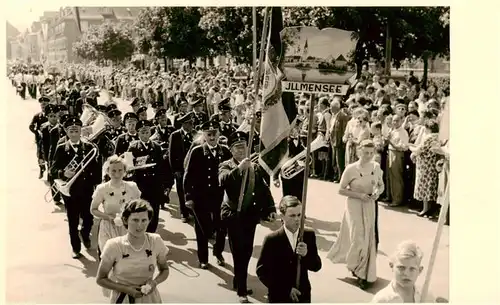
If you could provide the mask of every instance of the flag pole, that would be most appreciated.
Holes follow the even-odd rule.
[[[259,89],[260,82],[258,77],[263,66],[264,48],[266,44],[266,41],[268,26],[270,22],[270,9],[266,6],[264,17],[264,25],[263,27],[261,41],[258,66],[255,63],[256,69],[254,72],[254,80],[258,80],[254,82],[255,92],[255,98],[252,112],[253,112],[247,148],[246,154],[246,158],[250,157],[253,144],[253,140],[256,122],[256,117],[255,113],[257,101],[257,97]],[[244,191],[248,175],[248,171],[246,169],[243,173],[242,182],[240,189],[238,205],[237,211],[239,215],[240,211],[241,213],[242,203],[243,203]],[[256,19],[253,24],[256,25]],[[256,46],[253,47],[256,49]],[[256,17],[256,13],[254,16]]]
[[[253,53],[252,70],[254,71],[254,75],[253,80],[255,84],[259,78],[256,76],[257,56],[257,18],[256,7],[252,7],[252,11],[253,25],[252,29],[253,31]]]
[[[437,227],[435,236],[432,250],[429,262],[427,269],[424,283],[422,289],[421,294],[421,298],[420,303],[426,303],[425,300],[428,294],[429,287],[434,265],[435,262],[444,224],[445,223],[449,205],[449,179],[446,184],[443,201],[440,212]],[[446,167],[442,170],[448,170]]]
[[[300,225],[297,242],[302,242],[304,229],[307,197],[308,184],[308,180],[310,169],[312,133],[314,116],[315,116],[314,110],[315,106],[315,101],[314,94],[311,94],[310,99],[309,111],[308,132],[307,136],[306,157],[304,168],[303,191],[301,200],[302,204],[301,219]],[[298,255],[297,258],[296,286],[297,290],[299,288],[301,273],[301,256]]]

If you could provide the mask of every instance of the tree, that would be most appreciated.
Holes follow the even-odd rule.
[[[138,35],[136,45],[141,52],[162,58],[168,57],[173,58],[183,58],[192,61],[198,57],[206,56],[209,52],[208,48],[210,44],[206,39],[205,33],[198,25],[201,18],[201,14],[197,7],[149,7],[144,9],[140,12],[135,24]]]
[[[204,7],[199,9],[202,15],[199,25],[206,32],[206,36],[209,41],[209,48],[212,55],[224,55],[229,54],[234,58],[237,63],[243,63],[252,64],[253,58],[253,26],[252,7]],[[257,8],[257,37],[259,37],[257,43],[257,50],[259,50],[260,41],[260,37],[263,25],[263,8]]]
[[[131,37],[132,33],[132,29],[130,25],[126,23],[116,23],[106,22],[100,25],[91,27],[82,35],[80,40],[73,45],[73,49],[77,55],[84,59],[97,60],[111,60],[115,62],[118,62],[128,58],[133,54],[135,48]]]

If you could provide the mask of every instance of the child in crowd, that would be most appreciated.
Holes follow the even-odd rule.
[[[435,303],[437,300],[428,293],[424,300],[421,300],[421,292],[416,288],[415,284],[419,276],[423,270],[422,262],[423,254],[421,250],[415,242],[409,241],[404,241],[398,245],[397,249],[391,257],[389,264],[393,274],[393,277],[388,286],[378,292],[372,299],[372,303]]]
[[[379,162],[377,163],[381,164],[381,157],[384,150],[384,146],[385,146],[384,140],[382,136],[382,123],[377,121],[375,121],[375,122],[371,124],[371,128],[370,133],[371,131],[372,140],[375,146],[375,148],[374,161]]]

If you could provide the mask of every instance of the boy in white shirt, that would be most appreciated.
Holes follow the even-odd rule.
[[[421,250],[415,242],[409,241],[404,241],[398,245],[397,249],[391,257],[389,264],[393,272],[393,277],[390,283],[383,289],[378,292],[372,299],[372,303],[435,303],[437,300],[428,293],[423,302],[421,299],[421,292],[415,285],[416,281],[423,270],[422,262],[423,254]]]

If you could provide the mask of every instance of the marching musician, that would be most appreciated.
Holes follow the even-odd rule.
[[[119,135],[123,134],[127,130],[123,127],[122,122],[122,116],[121,118],[122,112],[114,107],[116,107],[115,105],[111,105],[107,107],[107,117],[108,115],[110,125],[106,132],[109,138],[113,141],[117,139]]]
[[[179,122],[177,121],[186,114],[188,113],[188,104],[186,100],[181,98],[178,102],[178,112],[175,116],[174,114],[174,122],[173,120],[174,127],[176,130],[180,128],[182,124]]]
[[[181,128],[175,131],[170,135],[169,144],[169,161],[174,176],[177,192],[179,199],[179,203],[181,218],[181,222],[187,222],[189,218],[189,210],[185,204],[185,198],[183,186],[184,166],[184,161],[193,141],[193,114],[190,112],[179,118],[177,122],[181,124]]]
[[[132,112],[125,113],[124,120],[125,124],[126,132],[117,137],[116,142],[114,154],[120,156],[127,151],[129,146],[132,141],[139,139],[136,130],[136,126],[138,119],[136,114]]]
[[[58,108],[58,122],[55,127],[52,128],[49,132],[49,166],[53,161],[53,159],[57,145],[61,143],[66,141],[66,133],[64,127],[64,122],[69,118],[69,114],[67,114],[67,109],[65,105],[56,105]]]
[[[70,239],[73,252],[73,258],[78,259],[84,256],[80,253],[82,241],[86,249],[91,249],[90,233],[93,223],[93,217],[90,212],[90,206],[92,199],[92,195],[94,188],[100,181],[100,176],[95,174],[99,171],[99,167],[96,161],[97,154],[91,160],[89,154],[96,146],[85,140],[81,139],[81,132],[82,124],[81,120],[75,117],[70,117],[65,121],[64,126],[68,139],[66,142],[57,146],[54,157],[54,161],[51,171],[52,177],[56,179],[61,179],[67,182],[78,174],[70,188],[68,197],[63,195],[63,199],[65,204],[69,228]],[[81,217],[83,222],[80,232],[78,228]],[[75,161],[80,165],[76,167],[72,165]],[[85,164],[89,159],[87,166],[83,167]]]
[[[218,145],[219,131],[218,121],[207,121],[201,128],[204,137],[205,143],[197,146],[193,148],[189,155],[183,182],[185,194],[186,204],[193,212],[195,216],[195,231],[196,235],[198,258],[201,269],[208,269],[208,240],[212,238],[215,231],[215,243],[213,247],[213,255],[217,258],[217,265],[224,266],[225,261],[222,255],[225,245],[225,240],[227,232],[221,222],[220,215],[220,209],[224,192],[219,184],[218,177],[218,170],[220,163],[230,159],[232,156],[227,146]]]
[[[59,112],[59,107],[56,105],[48,104],[45,108],[45,115],[47,116],[48,122],[43,123],[40,129],[41,133],[41,142],[40,140],[43,156],[43,160],[47,170],[49,169],[51,164],[50,159],[50,130],[54,128],[58,124]],[[51,189],[52,196],[56,205],[61,205],[60,199],[60,195],[55,193],[53,189]],[[47,174],[47,180],[51,186],[54,182],[49,170]]]
[[[131,106],[134,113],[138,113],[137,112],[142,105],[141,106],[140,98],[136,97],[134,97],[130,105]]]
[[[220,123],[220,135],[223,136],[228,139],[230,135],[236,131],[238,127],[236,124],[232,123],[232,119],[231,114],[232,109],[230,105],[230,99],[228,98],[223,100],[218,104],[218,108],[219,112],[218,116]]]
[[[221,209],[221,217],[227,226],[230,247],[234,263],[234,272],[233,287],[237,292],[240,303],[248,303],[247,295],[252,294],[252,291],[247,289],[248,265],[252,255],[256,227],[260,220],[274,220],[276,216],[276,208],[269,187],[264,178],[265,174],[260,166],[251,162],[249,158],[245,158],[247,149],[248,135],[240,130],[230,135],[229,142],[232,158],[220,164],[219,171],[219,181],[225,193]],[[248,171],[247,185],[245,187],[240,213],[238,209],[240,192],[244,171]]]
[[[164,205],[163,199],[164,189],[168,193],[173,185],[173,181],[168,161],[163,159],[163,154],[160,145],[150,140],[151,134],[151,129],[152,125],[150,121],[144,120],[139,120],[137,124],[137,129],[139,140],[133,141],[127,151],[132,153],[135,167],[148,164],[154,164],[154,166],[134,170],[133,179],[141,191],[143,199],[148,201],[153,208],[154,214],[146,232],[155,233],[158,225],[160,206]]]
[[[299,174],[289,179],[287,179],[280,174],[281,180],[283,197],[289,195],[294,196],[298,198],[302,198],[304,174],[304,169]],[[299,132],[297,124],[291,131],[290,135],[288,139],[288,147],[289,159],[293,158],[305,150],[305,148],[299,139]],[[280,180],[274,179],[275,183],[276,183]],[[299,165],[303,166],[306,164],[301,164]]]
[[[169,125],[169,120],[166,115],[166,109],[161,109],[155,113],[155,118],[157,125],[153,127],[151,131],[153,135],[151,136],[151,140],[155,141],[159,144],[162,149],[163,157],[166,162],[169,162],[168,155],[169,142],[170,136],[175,129]],[[164,204],[162,204],[161,208],[165,208],[165,204],[171,203],[168,192],[166,192],[164,198]]]
[[[148,108],[146,106],[142,106],[137,110],[136,114],[138,118],[139,121],[143,120],[147,120],[148,117],[147,112]]]
[[[48,120],[44,112],[45,108],[48,104],[50,100],[46,97],[42,97],[38,100],[40,104],[41,111],[34,115],[29,126],[29,130],[35,135],[35,141],[37,148],[37,158],[39,165],[39,179],[41,179],[45,170],[43,163],[43,156],[41,138],[41,133],[40,129],[44,123],[48,121]]]
[[[195,98],[189,103],[192,107],[193,121],[193,125],[196,126],[200,126],[209,120],[208,115],[204,112],[202,111],[203,107],[203,103],[204,99],[202,98]]]

